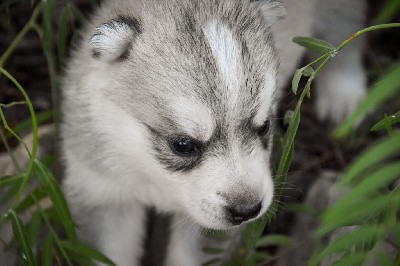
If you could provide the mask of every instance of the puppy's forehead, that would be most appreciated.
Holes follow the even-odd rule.
[[[176,124],[180,126],[181,134],[186,134],[197,139],[205,142],[209,140],[215,130],[216,124],[215,118],[212,111],[208,105],[198,99],[179,96],[172,100],[171,104],[172,108],[172,116]]]
[[[218,71],[222,83],[222,87],[226,96],[227,104],[231,107],[235,106],[239,100],[241,84],[244,76],[243,61],[241,54],[242,47],[235,36],[233,31],[225,24],[218,22],[215,18],[207,23],[203,30],[207,42],[212,52]]]
[[[207,129],[200,134],[208,137],[215,123],[222,128],[233,124],[238,120],[256,118],[256,124],[261,124],[267,117],[275,88],[275,80],[277,60],[269,28],[265,26],[259,14],[245,6],[241,1],[185,1],[179,6],[175,0],[170,3],[156,1],[159,7],[154,14],[143,17],[143,32],[134,45],[130,62],[121,76],[127,84],[126,88],[130,88],[129,84],[132,80],[127,80],[125,76],[133,76],[136,89],[127,90],[127,94],[132,94],[131,99],[144,98],[151,102],[156,100],[161,102],[160,117],[166,117],[166,112],[172,110],[171,118],[176,121],[189,132],[201,125]],[[135,102],[134,110],[138,110],[142,102]]]

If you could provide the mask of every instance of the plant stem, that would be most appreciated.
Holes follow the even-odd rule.
[[[390,24],[385,24],[375,25],[361,30],[354,33],[351,37],[346,40],[341,44],[338,46],[335,52],[337,53],[350,43],[352,41],[356,38],[363,34],[373,31],[384,29],[394,28],[398,28],[400,27],[400,23],[388,23]]]
[[[1,107],[0,108],[0,121],[2,121],[4,127],[9,133],[10,134],[15,138],[22,144],[29,156],[31,156],[31,154],[26,144],[23,139],[18,136],[9,126],[6,119]]]
[[[18,102],[12,102],[8,104],[4,104],[0,103],[0,107],[4,108],[8,108],[13,107],[19,105],[23,105],[27,103],[24,101],[20,101]]]
[[[14,199],[12,205],[12,209],[17,204],[22,194],[24,189],[28,182],[30,176],[33,169],[33,165],[35,157],[36,157],[38,141],[38,128],[36,116],[32,103],[29,98],[22,86],[18,82],[11,74],[1,67],[0,68],[0,73],[3,73],[18,89],[23,96],[25,100],[31,116],[32,122],[32,126],[33,142],[30,157],[29,163],[24,177],[21,185]]]
[[[23,28],[18,34],[7,49],[2,55],[0,58],[0,67],[3,67],[5,63],[9,57],[18,45],[28,32],[32,29],[35,22],[37,18],[41,11],[41,3],[39,3],[35,8],[33,12],[31,17],[27,23]]]
[[[10,157],[14,166],[19,173],[21,170],[21,169],[9,145],[5,134],[2,128],[0,126],[0,139],[2,140],[3,144],[6,149],[6,150]],[[1,221],[0,224],[1,226]]]
[[[43,209],[42,208],[38,200],[35,195],[31,194],[32,199],[34,200],[35,204],[38,209],[50,232],[50,233],[57,244],[60,250],[68,265],[71,266],[73,265],[69,257],[62,246],[60,240],[47,215]]]

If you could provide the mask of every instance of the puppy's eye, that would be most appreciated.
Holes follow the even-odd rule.
[[[257,129],[257,133],[260,137],[264,136],[269,132],[270,128],[270,121],[268,120],[266,120],[262,126]]]
[[[179,156],[184,157],[193,156],[197,154],[200,150],[200,146],[195,140],[185,137],[179,137],[181,138],[174,139],[171,143],[171,148],[174,153]]]

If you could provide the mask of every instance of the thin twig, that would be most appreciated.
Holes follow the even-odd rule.
[[[9,57],[22,40],[25,36],[32,28],[37,18],[41,12],[41,3],[39,3],[35,8],[33,12],[31,17],[27,23],[23,28],[18,34],[7,49],[2,55],[0,58],[0,67],[3,67],[5,63],[8,59]]]

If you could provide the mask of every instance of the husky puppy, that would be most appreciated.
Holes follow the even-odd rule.
[[[120,0],[103,3],[82,31],[82,38],[68,65],[62,88],[63,102],[62,147],[66,168],[66,176],[63,187],[82,239],[92,244],[119,265],[137,265],[143,252],[142,246],[146,207],[154,207],[159,211],[174,214],[175,220],[166,261],[167,265],[199,265],[206,260],[199,245],[202,236],[196,228],[229,229],[260,217],[267,210],[273,199],[273,180],[270,169],[271,139],[276,120],[278,104],[284,82],[294,69],[303,50],[290,42],[293,35],[310,35],[316,0],[285,1],[288,11],[287,19],[272,26],[285,13],[281,3],[273,1],[227,0]],[[319,109],[323,117],[329,117],[334,110],[333,118],[340,117],[354,107],[355,97],[331,96],[344,90],[352,96],[353,81],[342,80],[343,75],[351,80],[355,70],[361,70],[360,61],[343,58],[343,66],[333,68],[321,85],[327,87],[321,93]],[[332,7],[354,5],[355,1],[336,0]],[[323,9],[332,3],[321,0]],[[356,89],[364,90],[362,84],[357,84]],[[282,73],[278,73],[280,56]],[[346,30],[352,32],[352,27],[345,25]],[[343,29],[332,29],[333,34]]]

